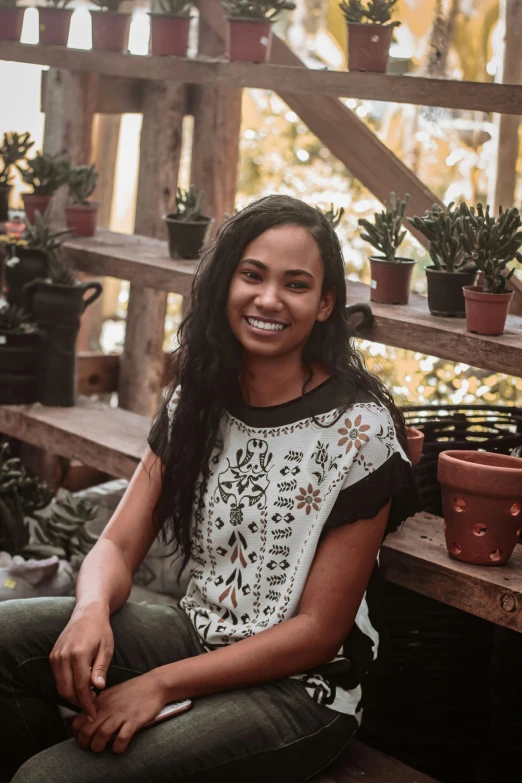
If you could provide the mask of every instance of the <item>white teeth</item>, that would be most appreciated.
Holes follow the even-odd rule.
[[[283,324],[277,324],[269,323],[250,318],[247,318],[248,323],[254,327],[272,331],[280,331],[285,328]]]

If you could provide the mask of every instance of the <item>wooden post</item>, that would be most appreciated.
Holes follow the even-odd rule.
[[[174,208],[181,148],[182,124],[185,111],[185,86],[172,82],[155,82],[147,85],[144,96],[143,121],[140,144],[140,159],[135,227],[135,233],[156,237],[167,236],[162,216]],[[150,417],[156,412],[163,370],[163,347],[167,294],[132,284],[130,288],[124,348],[121,364],[119,388],[119,406]]]
[[[236,192],[241,116],[241,90],[199,85],[193,91],[193,104],[194,124],[191,166],[191,182],[205,191],[205,209],[215,220],[215,229],[224,221],[224,212],[233,213]],[[199,54],[213,57],[222,56],[224,52],[224,39],[213,27],[209,20],[215,9],[215,0],[198,0],[197,4],[200,13],[199,22]]]

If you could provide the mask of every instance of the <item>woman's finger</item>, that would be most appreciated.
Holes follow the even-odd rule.
[[[112,744],[112,750],[116,753],[123,753],[127,748],[130,741],[137,730],[127,721],[120,729]]]
[[[113,650],[112,646],[102,640],[95,659],[92,665],[91,678],[91,682],[96,688],[103,689],[106,684],[108,668],[112,659],[113,654]]]
[[[107,745],[122,726],[123,722],[123,718],[115,716],[111,716],[96,730],[91,741],[90,747],[92,751],[99,752],[104,751]]]
[[[76,657],[72,661],[74,684],[77,699],[82,710],[93,722],[96,718],[95,698],[90,686],[90,670],[88,658]]]
[[[58,694],[68,701],[73,705],[80,706],[77,698],[72,667],[69,659],[61,656],[56,658],[50,658],[50,663]]]

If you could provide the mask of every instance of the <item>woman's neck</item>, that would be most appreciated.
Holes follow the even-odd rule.
[[[284,403],[301,396],[304,382],[308,379],[310,374],[307,368],[301,362],[296,366],[289,365],[288,360],[277,362],[272,358],[264,360],[256,357],[256,361],[244,362],[239,381],[242,398],[246,404],[256,407],[267,407]],[[306,391],[310,391],[328,379],[331,374],[321,362],[312,360],[311,365],[313,375],[307,386]]]

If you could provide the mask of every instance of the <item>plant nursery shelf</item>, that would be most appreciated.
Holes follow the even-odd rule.
[[[404,523],[399,531],[387,537],[382,547],[380,560],[382,575],[392,582],[495,623],[522,633],[522,545],[517,545],[509,563],[504,566],[474,566],[450,558],[445,543],[442,518],[421,512]]]
[[[0,432],[64,457],[79,460],[89,467],[94,467],[115,477],[130,479],[144,451],[151,422],[147,418],[120,408],[112,408],[84,397],[79,397],[76,406],[68,408],[46,407],[39,404],[15,406],[0,406]]]
[[[373,73],[332,71],[325,69],[306,69],[302,67],[232,62],[208,58],[194,59],[146,56],[118,53],[70,49],[66,47],[30,45],[3,41],[0,45],[0,59],[30,63],[76,71],[84,71],[139,80],[171,80],[195,84],[211,84],[222,87],[275,89],[292,93],[307,93],[372,100],[511,114],[522,114],[522,85],[458,81]]]

